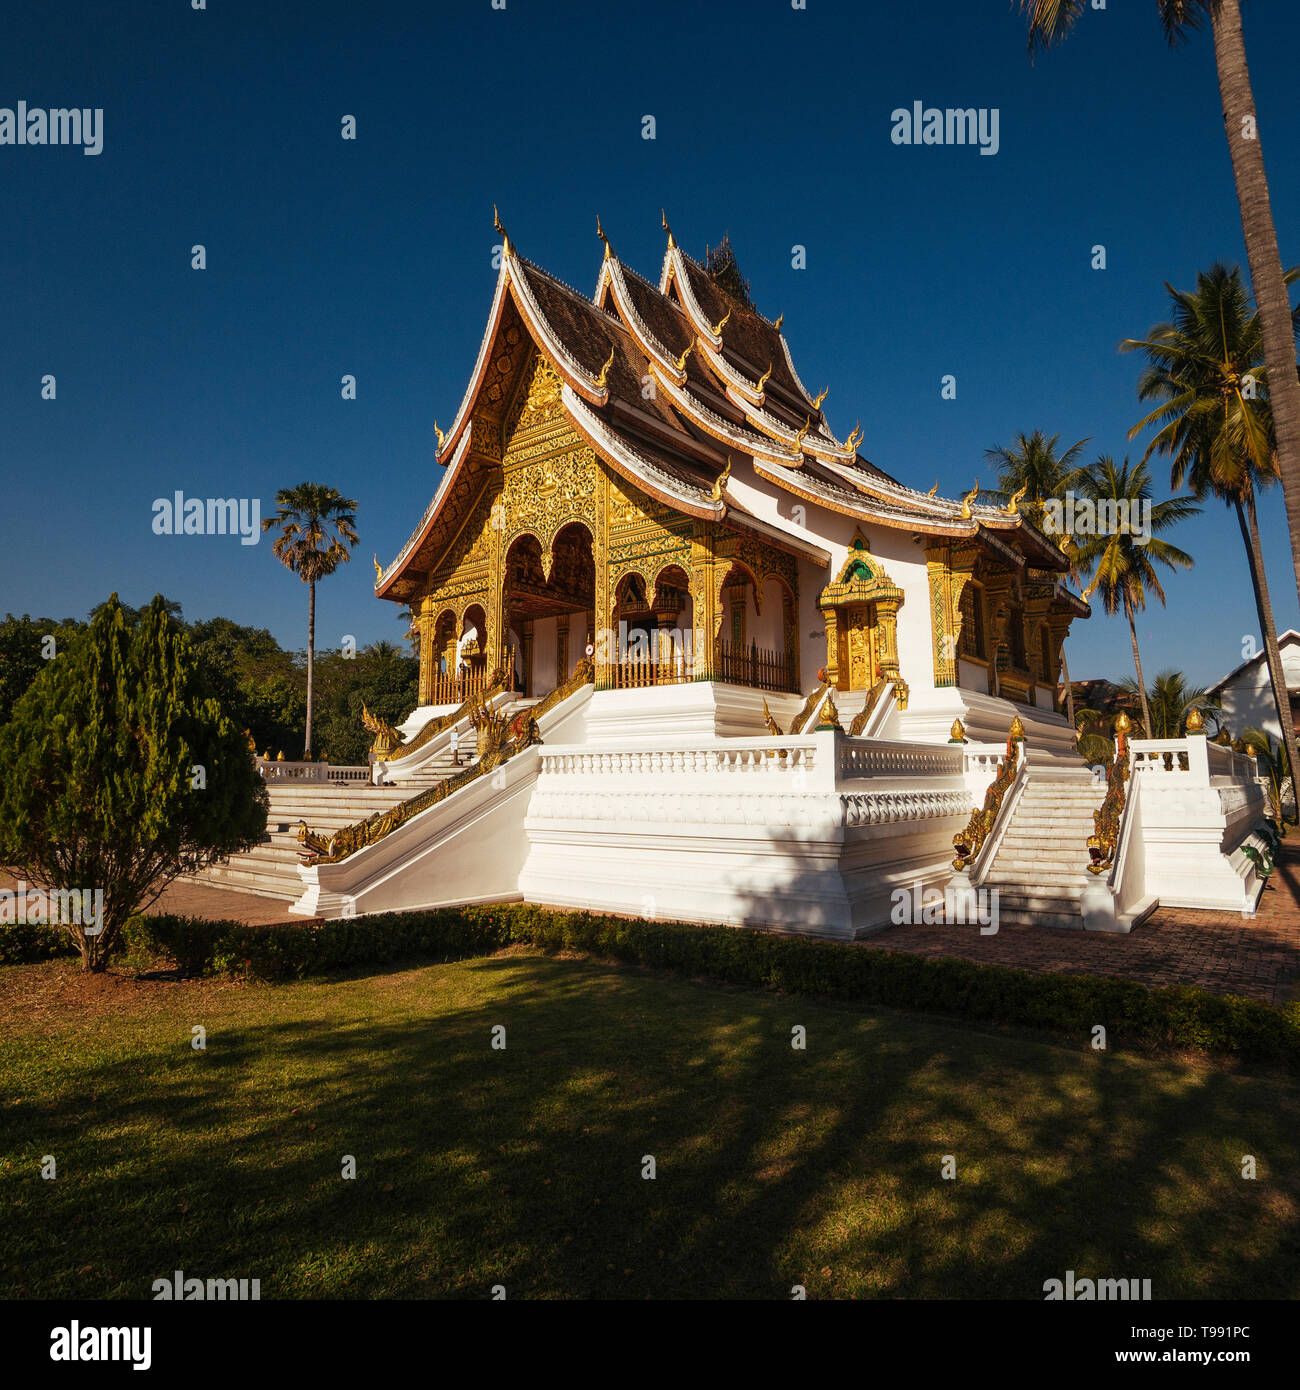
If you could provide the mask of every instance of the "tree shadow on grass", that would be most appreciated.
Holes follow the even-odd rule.
[[[1299,1287],[1296,1085],[1206,1064],[1130,1057],[887,1011],[733,991],[587,962],[508,953],[453,965],[392,969],[264,991],[224,1018],[214,1004],[206,1053],[190,1053],[182,1004],[170,1037],[120,1035],[113,1059],[62,1059],[54,1079],[11,1110],[7,1149],[24,1181],[11,1215],[5,1282],[31,1296],[149,1297],[151,1282],[179,1268],[194,1277],[260,1277],[263,1297],[486,1297],[500,1283],[512,1298],[785,1297],[800,1283],[811,1297],[1039,1297],[1048,1277],[1151,1277],[1155,1297],[1294,1297]],[[35,1177],[41,1153],[59,1153],[59,1181]],[[1259,1156],[1259,1180],[1239,1177],[1244,1153]],[[794,1024],[808,1028],[806,1051],[790,1047]],[[347,1154],[356,1157],[356,1180],[339,1177]],[[490,1047],[496,1024],[506,1027],[505,1050]],[[956,1178],[941,1178],[943,1155],[954,1156]]]

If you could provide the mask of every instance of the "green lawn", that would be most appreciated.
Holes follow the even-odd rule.
[[[917,1016],[730,990],[515,949],[490,958],[279,986],[82,980],[66,961],[0,969],[0,1296],[143,1297],[161,1276],[260,1277],[263,1297],[485,1296],[499,1282],[511,1297],[780,1297],[802,1282],[811,1297],[1039,1297],[1048,1277],[1150,1277],[1155,1298],[1300,1296],[1300,1082],[1202,1058],[1092,1052],[1085,1037],[1076,1044]],[[1241,1179],[1241,1155],[1256,1155],[1259,1179]],[[507,1050],[489,1047],[493,1024],[507,1026]],[[192,1026],[207,1028],[207,1052],[191,1050]],[[57,1180],[40,1179],[44,1154],[57,1157]],[[344,1154],[356,1156],[357,1180],[339,1177]],[[789,1046],[795,1024],[807,1027],[807,1051]],[[945,1154],[956,1157],[956,1180],[939,1176]],[[640,1176],[646,1154],[656,1157],[657,1178]]]

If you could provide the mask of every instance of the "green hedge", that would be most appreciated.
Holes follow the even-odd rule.
[[[2,923],[0,927],[0,965],[28,963],[64,956],[78,956],[79,952],[68,931],[61,926],[39,923]]]
[[[168,954],[185,974],[236,972],[271,981],[299,978],[340,968],[422,957],[445,961],[483,955],[511,944],[526,944],[551,952],[567,950],[708,979],[791,994],[824,996],[1082,1035],[1101,1023],[1111,1042],[1151,1042],[1279,1060],[1300,1070],[1300,1003],[1278,1008],[1236,996],[1219,996],[1194,987],[1149,988],[1137,982],[1055,973],[1035,973],[952,958],[936,958],[741,929],[643,921],[512,904],[389,914],[297,926],[248,926],[235,922],[161,916],[138,920],[126,931],[127,948]]]

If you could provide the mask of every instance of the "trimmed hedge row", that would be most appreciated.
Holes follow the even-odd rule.
[[[388,914],[297,926],[252,927],[237,923],[162,916],[142,919],[127,929],[127,946],[169,954],[184,973],[242,972],[264,980],[294,979],[339,968],[421,957],[444,961],[484,955],[510,944],[527,944],[551,952],[566,950],[734,984],[797,995],[820,995],[910,1010],[951,1014],[978,1020],[1080,1034],[1104,1024],[1112,1041],[1151,1042],[1281,1061],[1300,1070],[1300,1002],[1279,1008],[1236,996],[1219,996],[1191,986],[1151,988],[1137,982],[1080,975],[1029,972],[953,958],[936,958],[734,928],[645,921],[513,904]]]
[[[124,931],[120,949],[131,955],[167,955],[184,975],[235,973],[269,981],[298,979],[339,969],[419,958],[447,961],[485,955],[511,944],[527,944],[549,952],[570,951],[790,995],[822,996],[1082,1035],[1101,1023],[1114,1041],[1151,1042],[1278,1060],[1300,1070],[1300,1002],[1279,1008],[1235,996],[1219,996],[1191,986],[1151,988],[1136,982],[1080,975],[1029,972],[946,957],[935,958],[743,929],[645,921],[511,904],[388,914],[298,925],[249,926],[239,922],[160,915],[133,920]],[[0,925],[0,965],[77,955],[69,935],[58,926]]]

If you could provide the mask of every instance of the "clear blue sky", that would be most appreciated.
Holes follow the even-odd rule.
[[[623,259],[654,277],[662,259],[661,205],[692,254],[728,230],[759,307],[784,318],[799,370],[842,435],[861,417],[866,455],[905,481],[952,495],[993,479],[982,450],[1037,427],[1121,456],[1135,419],[1137,362],[1115,348],[1165,315],[1164,279],[1184,287],[1215,258],[1245,262],[1208,35],[1169,53],[1149,0],[1110,0],[1060,49],[1029,64],[1022,23],[1005,0],[909,5],[843,0],[732,0],[644,5],[529,0],[359,4],[161,0],[9,6],[0,58],[0,105],[103,107],[104,152],[0,145],[0,451],[6,517],[0,556],[0,611],[82,616],[114,588],[136,605],[161,589],[192,618],[223,614],[303,645],[307,594],[262,544],[153,535],[151,502],[160,495],[259,496],[269,512],[276,488],[313,479],[358,498],[361,541],[351,565],[320,589],[318,644],[401,636],[394,606],[373,600],[371,552],[392,559],[438,486],[432,422],[450,423],[473,365],[492,291],[493,202],[521,252],[590,294],[599,268],[598,213]],[[1148,672],[1170,664],[1205,682],[1236,666],[1256,620],[1236,521],[1218,503],[1178,538],[1198,561],[1139,626]],[[1245,29],[1284,262],[1300,262],[1295,69],[1300,10],[1291,0],[1251,0]],[[890,112],[913,102],[1000,110],[1000,151],[892,145]],[[1069,651],[1075,678],[1130,673],[1124,621],[1099,615],[1075,626]],[[1264,499],[1265,547],[1280,627],[1299,626],[1279,490]],[[190,269],[192,244],[207,246],[208,270]],[[340,399],[342,374],[357,376],[358,400]],[[57,376],[57,401],[39,399],[43,374]],[[957,400],[939,399],[943,374],[957,376]],[[357,116],[358,140],[339,138],[344,114]],[[1089,268],[1094,243],[1107,246],[1108,269]],[[793,244],[807,247],[807,270],[791,269]],[[642,140],[642,115],[656,116],[657,139]]]

